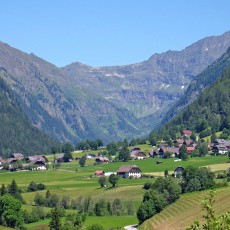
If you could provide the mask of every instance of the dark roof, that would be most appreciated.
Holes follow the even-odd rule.
[[[126,172],[130,172],[133,168],[137,168],[141,171],[138,166],[134,165],[124,165],[120,167],[117,171],[119,173]]]
[[[181,166],[178,166],[174,171],[174,172],[180,169],[180,170],[184,170],[185,169]]]

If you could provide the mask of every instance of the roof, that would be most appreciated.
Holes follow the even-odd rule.
[[[64,157],[64,153],[60,153],[56,158],[56,159],[60,159]]]
[[[100,175],[106,173],[102,170],[96,170],[95,173],[95,175]]]
[[[191,144],[193,141],[189,139],[185,140],[184,142],[187,146]]]
[[[125,172],[130,172],[133,168],[137,168],[141,171],[138,166],[134,165],[124,165],[120,167],[117,171],[118,173]]]
[[[129,148],[131,152],[132,151],[141,150],[139,147],[135,146]]]
[[[192,131],[190,130],[182,130],[182,133],[186,135],[191,135],[192,133]]]
[[[132,151],[130,156],[134,158],[137,157],[142,156],[140,157],[145,157],[146,155],[143,151],[137,150],[133,151]]]
[[[221,145],[230,146],[230,140],[220,139],[216,139],[215,143],[213,144],[216,145]]]
[[[187,151],[194,151],[195,149],[195,147],[191,146],[193,147],[187,147]]]
[[[35,155],[33,156],[28,156],[27,159],[29,159],[31,161],[41,161],[45,163],[48,161],[46,157],[44,156],[39,155]]]
[[[110,161],[108,157],[104,157],[100,156],[95,158],[97,159],[95,160],[97,160],[104,162],[102,161],[106,162],[104,161],[109,162]]]
[[[182,139],[178,139],[175,141],[179,144],[183,144],[184,140]]]
[[[185,169],[181,166],[178,166],[174,171],[180,170],[184,170]]]
[[[10,158],[14,158],[18,159],[23,158],[23,154],[21,153],[14,153],[10,155]]]
[[[160,148],[165,152],[175,153],[179,153],[179,147],[164,147],[166,146]]]

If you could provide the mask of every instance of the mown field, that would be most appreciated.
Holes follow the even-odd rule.
[[[204,221],[202,217],[204,213],[201,208],[201,202],[204,198],[209,196],[209,191],[203,191],[201,192],[195,192],[182,195],[180,199],[173,204],[169,206],[160,213],[156,215],[150,219],[144,222],[138,229],[143,230],[160,230],[158,229],[165,230],[178,230],[185,229],[191,225],[196,219],[202,223]],[[214,207],[216,211],[216,214],[224,213],[230,210],[230,186],[228,186],[223,188],[217,189],[216,192]]]
[[[78,161],[73,161],[69,163],[62,163],[60,168],[57,170],[52,170],[52,165],[50,165],[49,170],[45,171],[9,172],[0,173],[0,183],[7,185],[14,179],[20,188],[25,191],[30,182],[32,181],[45,184],[51,193],[61,196],[68,196],[72,199],[82,197],[90,197],[96,201],[100,199],[113,200],[118,198],[125,202],[132,201],[136,209],[138,208],[145,192],[142,185],[147,181],[154,181],[154,178],[128,179],[120,179],[117,187],[113,188],[109,185],[105,188],[100,188],[98,181],[98,177],[93,176],[96,170],[101,169],[107,172],[116,172],[121,165],[128,164],[134,164],[140,167],[143,173],[158,176],[163,174],[166,169],[172,172],[178,166],[182,166],[193,165],[198,167],[202,166],[206,166],[215,171],[225,170],[230,167],[227,156],[209,156],[205,157],[191,158],[187,161],[175,161],[175,159],[159,159],[163,162],[159,164],[156,163],[159,158],[154,158],[146,160],[123,162],[116,162],[98,165],[94,165],[94,160],[87,160],[85,167],[80,167]],[[106,228],[120,228],[126,225],[134,224],[138,222],[136,216],[122,217],[113,216],[111,217],[87,217],[86,226],[98,222]],[[22,195],[27,204],[28,205],[23,205],[23,209],[31,210],[34,203],[34,198],[37,192],[23,192]],[[50,220],[44,220],[39,222],[27,225],[28,229],[46,229]],[[39,192],[45,195],[46,191],[46,190]],[[181,198],[186,200],[190,197],[186,198]],[[47,209],[48,212],[51,209]]]

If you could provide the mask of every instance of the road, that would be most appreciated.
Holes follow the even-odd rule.
[[[137,226],[138,228],[138,224],[133,224],[135,225],[129,225],[124,227],[125,230],[138,230]]]

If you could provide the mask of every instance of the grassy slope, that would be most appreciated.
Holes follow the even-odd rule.
[[[201,208],[201,202],[204,198],[208,196],[209,191],[204,191],[200,192],[196,192],[183,195],[181,197],[178,201],[168,207],[160,213],[156,215],[142,224],[139,228],[141,230],[146,230],[153,229],[169,230],[185,229],[195,221],[193,220],[198,220],[202,222],[202,217],[204,213]],[[230,188],[229,186],[217,190],[216,197],[216,201],[214,205],[217,214],[229,211],[230,198],[229,194],[230,192]]]
[[[157,159],[152,159],[140,161],[131,161],[127,163],[118,162],[105,164],[94,166],[92,160],[87,161],[88,167],[79,167],[77,160],[70,163],[63,163],[60,170],[52,171],[54,170],[42,171],[19,172],[9,173],[11,172],[1,173],[1,183],[9,184],[14,178],[20,188],[25,189],[31,181],[35,181],[37,183],[44,183],[51,192],[61,196],[65,195],[74,198],[91,196],[94,200],[105,199],[109,200],[119,198],[124,201],[132,200],[136,208],[138,207],[143,197],[145,190],[143,190],[143,184],[147,181],[151,181],[155,180],[150,178],[134,179],[120,179],[118,187],[111,189],[110,187],[106,188],[100,188],[99,186],[97,177],[91,177],[97,169],[102,169],[106,171],[116,171],[121,165],[128,164],[136,164],[141,168],[143,172],[151,174],[152,173],[162,173],[165,169],[172,170],[176,168],[179,165],[185,166],[191,164],[198,166],[212,165],[215,164],[214,168],[223,169],[229,168],[229,163],[226,163],[228,158],[225,156],[218,156],[214,157],[192,158],[185,162],[174,162],[174,159],[162,159],[163,163],[161,164],[156,164]],[[31,209],[36,192],[30,193],[22,193],[23,197],[29,205],[23,206],[23,209]],[[105,217],[105,223],[114,224],[114,227],[120,227],[120,223],[123,223],[121,217]],[[124,219],[127,221],[123,226],[125,225],[137,223],[136,216]],[[87,223],[94,223],[99,218],[95,217],[89,217]],[[35,223],[33,226],[43,224],[46,226],[47,221]],[[39,193],[45,194],[46,190]],[[76,173],[76,167],[78,170]],[[111,220],[115,220],[110,223]],[[109,225],[105,225],[106,228]]]

